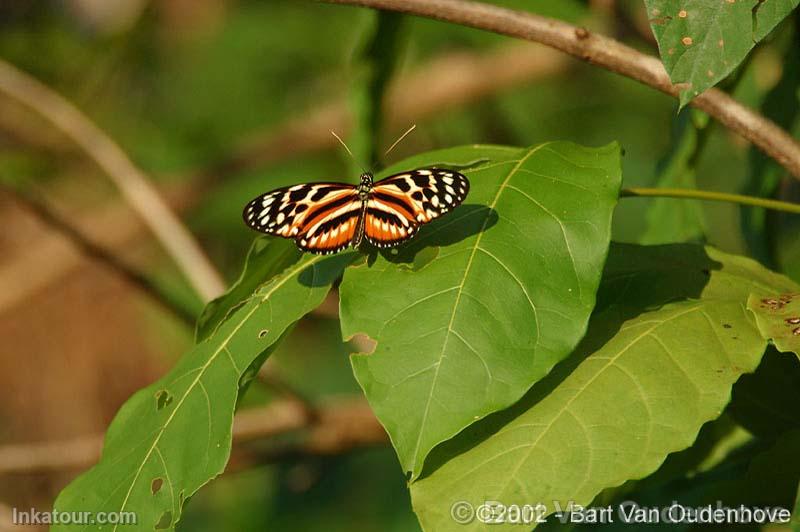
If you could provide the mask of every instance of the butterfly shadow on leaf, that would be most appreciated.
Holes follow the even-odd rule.
[[[361,249],[369,252],[368,263],[369,267],[374,263],[379,252],[387,261],[398,264],[408,264],[410,269],[417,271],[437,257],[439,248],[451,245],[489,229],[496,224],[499,219],[497,212],[493,209],[484,205],[476,204],[463,204],[450,214],[423,227],[415,238],[404,244],[395,248],[379,250],[368,245]]]

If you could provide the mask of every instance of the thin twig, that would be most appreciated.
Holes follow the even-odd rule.
[[[189,231],[165,203],[147,177],[128,157],[122,149],[71,103],[48,87],[4,61],[0,59],[0,92],[31,109],[56,127],[80,147],[111,179],[134,210],[151,230],[184,273],[202,298],[207,301],[221,294],[225,288],[225,284]]]
[[[636,187],[623,189],[620,193],[620,197],[662,197],[724,202],[758,207],[791,213],[800,214],[800,204],[737,194],[691,189],[667,188],[642,188]]]
[[[127,264],[119,258],[113,252],[94,242],[76,226],[58,214],[37,194],[30,190],[24,190],[0,183],[0,188],[14,197],[18,203],[24,206],[41,221],[65,237],[81,251],[86,255],[106,265],[113,271],[125,279],[152,299],[192,328],[196,318],[195,313],[163,290],[155,283],[145,275]]]
[[[388,442],[388,437],[363,398],[344,397],[326,400],[326,405],[318,409],[316,417],[310,418],[302,407],[294,400],[280,400],[263,407],[244,410],[236,414],[233,427],[233,440],[235,445],[301,430],[301,437],[291,445],[293,449],[306,454],[334,454],[365,446],[382,445]],[[17,444],[0,446],[0,475],[39,473],[43,472],[85,469],[96,463],[100,456],[103,439],[102,435],[92,435],[63,441]]]
[[[674,97],[678,97],[681,87],[672,83],[659,59],[642,53],[613,39],[558,20],[469,0],[319,0],[328,3],[351,5],[396,11],[459,24],[544,44],[598,66],[636,80]],[[709,89],[692,100],[691,105],[701,109],[733,131],[750,141],[800,179],[800,144],[776,124],[717,89]]]

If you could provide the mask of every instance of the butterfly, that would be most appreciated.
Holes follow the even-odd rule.
[[[351,246],[357,248],[365,237],[370,244],[380,248],[396,246],[412,238],[421,226],[458,206],[466,197],[470,187],[468,179],[458,172],[437,168],[422,168],[396,174],[375,182],[371,173],[362,173],[359,185],[330,182],[301,184],[277,189],[258,196],[246,205],[243,212],[244,222],[253,229],[265,233],[293,239],[301,250],[317,254],[332,254]]]

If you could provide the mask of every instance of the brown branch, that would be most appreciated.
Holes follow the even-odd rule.
[[[328,3],[343,4],[389,10],[455,23],[544,44],[598,66],[633,79],[674,97],[678,96],[681,87],[672,83],[659,59],[642,53],[615,40],[563,22],[526,12],[513,10],[468,0],[320,0]],[[800,144],[776,124],[749,108],[741,104],[722,91],[711,88],[693,99],[691,104],[707,113],[730,129],[750,141],[800,179]]]
[[[25,207],[41,221],[64,237],[85,255],[100,262],[109,267],[111,271],[119,275],[185,323],[193,328],[196,315],[162,290],[148,277],[123,261],[111,251],[93,241],[78,228],[64,217],[58,214],[40,197],[32,191],[25,191],[0,183],[0,190],[4,190],[14,197],[17,202]]]
[[[382,445],[388,442],[388,437],[363,398],[326,399],[326,406],[318,408],[315,416],[309,417],[304,407],[294,400],[282,400],[274,402],[265,407],[244,410],[236,414],[233,427],[233,440],[235,446],[288,433],[298,432],[303,436],[283,450],[287,452],[314,455],[336,454],[364,446]],[[99,461],[103,439],[102,435],[93,435],[64,441],[18,444],[0,446],[0,475],[43,473],[57,471],[86,469]]]
[[[209,300],[223,292],[226,286],[188,230],[162,199],[147,177],[128,157],[122,149],[71,103],[46,86],[4,61],[0,60],[0,92],[35,112],[62,132],[84,151],[113,181],[132,208],[152,231],[175,261],[204,300]]]

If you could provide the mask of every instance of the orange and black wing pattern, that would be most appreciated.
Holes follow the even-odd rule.
[[[432,168],[423,168],[390,176],[375,183],[366,207],[364,223],[365,236],[370,243],[378,247],[389,247],[397,245],[411,238],[417,231],[419,227],[448,212],[463,202],[469,191],[469,182],[465,176],[452,170]]]
[[[265,233],[293,239],[299,248],[312,253],[323,254],[336,253],[351,245],[358,246],[364,235],[371,244],[381,248],[395,246],[413,237],[420,226],[455,208],[463,201],[469,190],[469,181],[462,174],[447,169],[423,168],[390,176],[372,185],[369,177],[362,194],[368,191],[363,201],[359,195],[359,187],[339,183],[310,183],[281,188],[259,196],[247,204],[243,212],[244,222],[253,229]]]
[[[354,239],[362,212],[362,203],[354,186],[340,183],[310,183],[281,188],[259,196],[247,204],[243,212],[243,217],[246,224],[253,229],[265,233],[294,239],[299,249],[318,254],[329,254],[338,252],[347,247]]]

